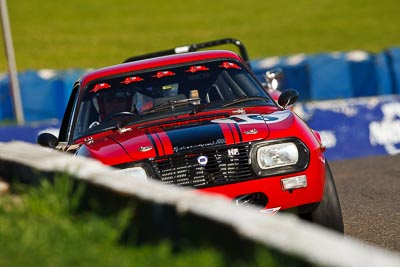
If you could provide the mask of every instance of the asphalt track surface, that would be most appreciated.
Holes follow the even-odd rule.
[[[348,160],[330,161],[330,165],[334,178],[339,196],[342,210],[345,228],[345,235],[361,240],[369,244],[389,250],[400,254],[400,155],[394,156],[378,156]]]

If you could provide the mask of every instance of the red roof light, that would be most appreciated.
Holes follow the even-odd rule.
[[[125,80],[119,83],[124,84],[126,84],[127,85],[131,83],[136,82],[143,81],[143,78],[136,76],[132,77],[128,77],[124,79]]]
[[[151,77],[160,78],[161,78],[169,76],[174,76],[175,74],[174,72],[168,71],[160,71],[158,72],[154,75]]]
[[[209,70],[209,68],[199,65],[201,66],[192,66],[187,70],[185,70],[185,72],[189,72],[194,73],[200,71],[205,71]]]
[[[91,92],[96,92],[103,89],[111,88],[111,86],[107,83],[98,83],[100,84],[96,84],[92,90],[89,91]]]
[[[234,63],[228,62],[224,62],[218,67],[226,68],[224,69],[229,69],[233,68],[234,69],[241,69],[241,67]]]

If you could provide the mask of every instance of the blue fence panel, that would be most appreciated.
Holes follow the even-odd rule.
[[[297,55],[286,57],[271,57],[252,61],[252,67],[259,80],[264,81],[264,77],[265,71],[275,68],[282,68],[285,77],[281,85],[282,89],[290,88],[298,90],[300,95],[299,101],[341,99],[355,97],[365,97],[379,95],[400,94],[400,48],[392,48],[380,53],[371,53],[364,51],[357,51],[315,54],[301,57]]]
[[[387,55],[391,73],[391,77],[393,82],[393,93],[398,94],[400,94],[400,48],[391,48],[386,51],[386,55]]]
[[[2,74],[0,78],[0,121],[3,120],[12,120],[14,117],[12,102],[12,99],[10,93],[10,87],[9,76],[5,74]]]
[[[41,132],[48,132],[52,133],[58,137],[58,132],[61,124],[57,121],[51,121],[49,122],[43,122],[39,124],[31,125],[29,124],[21,126],[17,125],[0,127],[0,142],[21,141],[32,143],[36,143],[37,137]]]
[[[21,92],[21,96],[25,118],[26,121],[39,121],[48,119],[59,118],[60,114],[58,107],[60,103],[59,101],[62,96],[62,82],[49,78],[42,78],[37,71],[26,71],[18,75]]]
[[[346,54],[346,58],[349,64],[350,70],[351,85],[354,97],[369,96],[373,96],[377,94],[377,82],[376,69],[374,60],[374,56],[364,51],[353,51]]]
[[[391,76],[391,69],[389,65],[389,60],[386,54],[386,52],[381,52],[376,54],[375,55],[375,61],[374,59],[375,67],[376,71],[377,83],[376,95],[385,95],[392,94],[394,93],[393,88],[393,82]]]
[[[308,61],[310,72],[310,95],[312,100],[322,100],[344,98],[349,98],[354,96],[350,72],[349,64],[343,53],[332,53],[328,54],[319,54],[308,57]]]
[[[51,119],[62,119],[74,82],[86,71],[79,69],[71,69],[64,71],[43,70],[37,71],[30,70],[18,73],[18,77],[20,88],[24,117],[27,122],[40,121]],[[7,74],[3,74],[0,78],[0,120],[16,120],[13,109],[12,100],[10,93],[10,82]]]
[[[281,68],[283,72],[284,76],[280,86],[281,90],[289,88],[292,89],[296,89],[299,93],[299,100],[302,101],[310,100],[309,79],[309,69],[307,63],[307,59],[305,55],[294,55],[289,57],[271,58],[262,59],[253,61],[251,65],[253,70],[260,81],[265,81],[265,72],[272,69],[277,68]]]
[[[306,56],[302,55],[295,55],[290,57],[286,57],[284,60],[284,64],[282,67],[284,75],[283,83],[282,84],[282,88],[286,88],[295,89],[299,92],[299,101],[311,100],[310,83],[310,74],[308,62]]]

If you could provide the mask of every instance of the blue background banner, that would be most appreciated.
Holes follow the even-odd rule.
[[[393,96],[370,97],[341,100],[300,103],[295,105],[295,112],[307,122],[310,127],[320,132],[322,138],[323,144],[327,146],[327,158],[335,160],[369,156],[376,155],[392,155],[400,153],[400,95],[391,95]]]
[[[48,121],[39,123],[23,125],[21,127],[20,125],[4,126],[0,127],[0,142],[18,141],[22,141],[32,143],[36,143],[37,137],[41,132],[48,132],[52,133],[58,137],[58,132],[60,127],[60,123],[57,119],[52,121]]]

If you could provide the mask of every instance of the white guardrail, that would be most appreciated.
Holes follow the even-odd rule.
[[[173,207],[178,214],[190,213],[214,222],[225,227],[231,228],[235,234],[246,240],[277,250],[285,254],[292,255],[311,263],[324,266],[363,267],[371,266],[400,267],[400,256],[387,250],[369,245],[353,238],[341,236],[335,233],[303,221],[292,215],[280,213],[270,216],[258,212],[253,209],[235,206],[226,198],[220,196],[203,194],[192,190],[165,185],[155,181],[145,181],[121,176],[114,172],[112,168],[93,160],[67,155],[60,152],[48,150],[28,143],[20,142],[0,143],[0,177],[11,179],[24,173],[28,169],[33,170],[30,175],[39,172],[48,173],[65,172],[80,181],[109,190],[114,194],[120,194],[152,203],[163,204]]]

